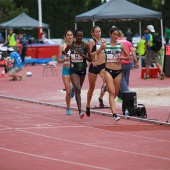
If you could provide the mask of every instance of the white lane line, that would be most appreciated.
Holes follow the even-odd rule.
[[[51,157],[43,156],[35,154],[27,153],[28,152],[23,152],[15,150],[4,148],[0,147],[1,150],[3,150],[19,154],[21,154],[29,156],[36,157],[49,160],[56,161],[64,163],[65,163],[81,166],[91,168],[103,170],[112,170],[107,168],[96,166],[95,166],[87,164],[80,163],[71,161],[67,161],[62,159],[53,158]]]
[[[99,146],[87,143],[80,142],[66,139],[56,137],[52,137],[47,135],[43,135],[38,133],[25,131],[26,130],[17,130],[19,131],[27,133],[34,135],[35,135],[47,138],[54,139],[66,142],[74,143],[87,146],[92,147],[98,148],[100,149],[104,149],[112,151],[116,151],[125,153],[138,155],[148,157],[160,159],[166,160],[170,160],[170,158],[157,156],[153,155],[146,154],[135,152],[129,151],[118,149],[112,148],[101,146]]]
[[[89,126],[87,127],[97,129],[102,131],[103,131],[103,130],[111,133],[122,134],[123,135],[135,137],[146,139],[157,141],[162,142],[170,142],[170,141],[161,139],[159,139],[148,137],[137,135],[129,134],[127,130],[126,133],[122,132],[119,132],[107,130],[95,127]]]
[[[138,135],[128,134],[128,132],[125,133],[121,132],[112,131],[101,129],[95,127],[89,126],[87,126],[85,127],[97,129],[101,131],[106,131],[111,133],[122,134],[128,136],[137,137],[146,139],[155,140],[153,141],[157,140],[155,141],[166,142],[170,142],[170,141],[166,140],[159,139],[147,137]],[[53,120],[57,121],[55,119],[47,118],[49,117],[44,117],[37,115],[24,113],[19,111],[15,111],[7,109],[3,109],[4,110],[11,111],[11,112],[24,114],[24,115],[36,117],[48,120],[52,120],[55,121]],[[79,124],[71,122],[70,124],[73,124],[79,126]],[[66,121],[63,121],[57,120],[58,122],[62,122],[62,123]],[[9,128],[11,128],[10,126]],[[0,108],[1,109],[3,108]]]

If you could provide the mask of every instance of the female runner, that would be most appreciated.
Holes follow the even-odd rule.
[[[113,26],[110,30],[109,32],[110,36],[110,42],[108,42],[102,45],[99,50],[96,51],[96,53],[95,57],[98,58],[98,56],[97,56],[101,51],[105,50],[106,52],[106,56],[105,75],[105,79],[109,96],[109,102],[113,116],[114,120],[117,121],[121,118],[117,116],[116,111],[115,99],[118,94],[119,89],[121,80],[121,64],[120,60],[123,59],[129,60],[130,58],[130,57],[127,52],[125,46],[120,42],[118,42],[118,38],[120,35],[119,29],[117,27]],[[123,50],[125,54],[125,58],[121,56],[121,51]]]
[[[70,102],[71,98],[75,97],[74,96],[74,93],[72,92],[74,92],[72,88],[70,88],[70,61],[69,57],[64,56],[62,51],[64,51],[67,45],[72,43],[73,39],[73,35],[72,31],[68,30],[67,30],[64,35],[65,43],[60,46],[59,49],[58,58],[59,56],[58,61],[59,63],[63,63],[62,72],[62,77],[66,92],[66,96],[65,99],[67,107],[66,112],[67,115],[71,115],[72,113],[70,107]]]

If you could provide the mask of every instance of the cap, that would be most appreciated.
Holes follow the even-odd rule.
[[[153,26],[152,25],[148,25],[147,28],[148,29],[152,32],[155,32],[155,30]]]
[[[13,30],[13,28],[9,28],[9,30]]]
[[[12,47],[8,47],[7,50],[10,51],[14,51],[14,48]]]

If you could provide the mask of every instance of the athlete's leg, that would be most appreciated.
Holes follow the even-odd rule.
[[[97,74],[94,74],[89,72],[88,74],[89,84],[89,88],[87,94],[87,102],[86,106],[90,108],[90,104],[92,97],[95,87],[95,83],[97,78]]]
[[[78,74],[71,74],[70,76],[72,84],[73,84],[75,93],[75,97],[77,104],[79,112],[80,114],[81,110],[81,94],[80,96],[81,91],[81,87],[80,78]]]
[[[70,99],[71,101],[70,94],[70,76],[62,76],[63,81],[66,91],[66,95],[65,99],[67,107],[67,109],[70,109]]]

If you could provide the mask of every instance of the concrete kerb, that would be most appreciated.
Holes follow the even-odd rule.
[[[50,106],[57,107],[66,108],[66,106],[64,105],[60,105],[52,103],[50,103],[34,100],[23,98],[16,97],[10,96],[0,95],[0,97],[8,99],[10,99],[22,101],[29,102],[37,104],[40,104]],[[149,119],[130,116],[126,116],[118,114],[116,114],[122,118],[124,118],[128,120],[132,120],[137,121],[151,123],[161,125],[165,125],[170,126],[170,123],[166,122],[164,122],[156,120]],[[98,111],[91,109],[91,113],[99,114],[101,115],[112,116],[112,114],[111,113]],[[79,110],[75,107],[71,107],[72,110]],[[81,110],[85,111],[87,110],[83,109]]]

